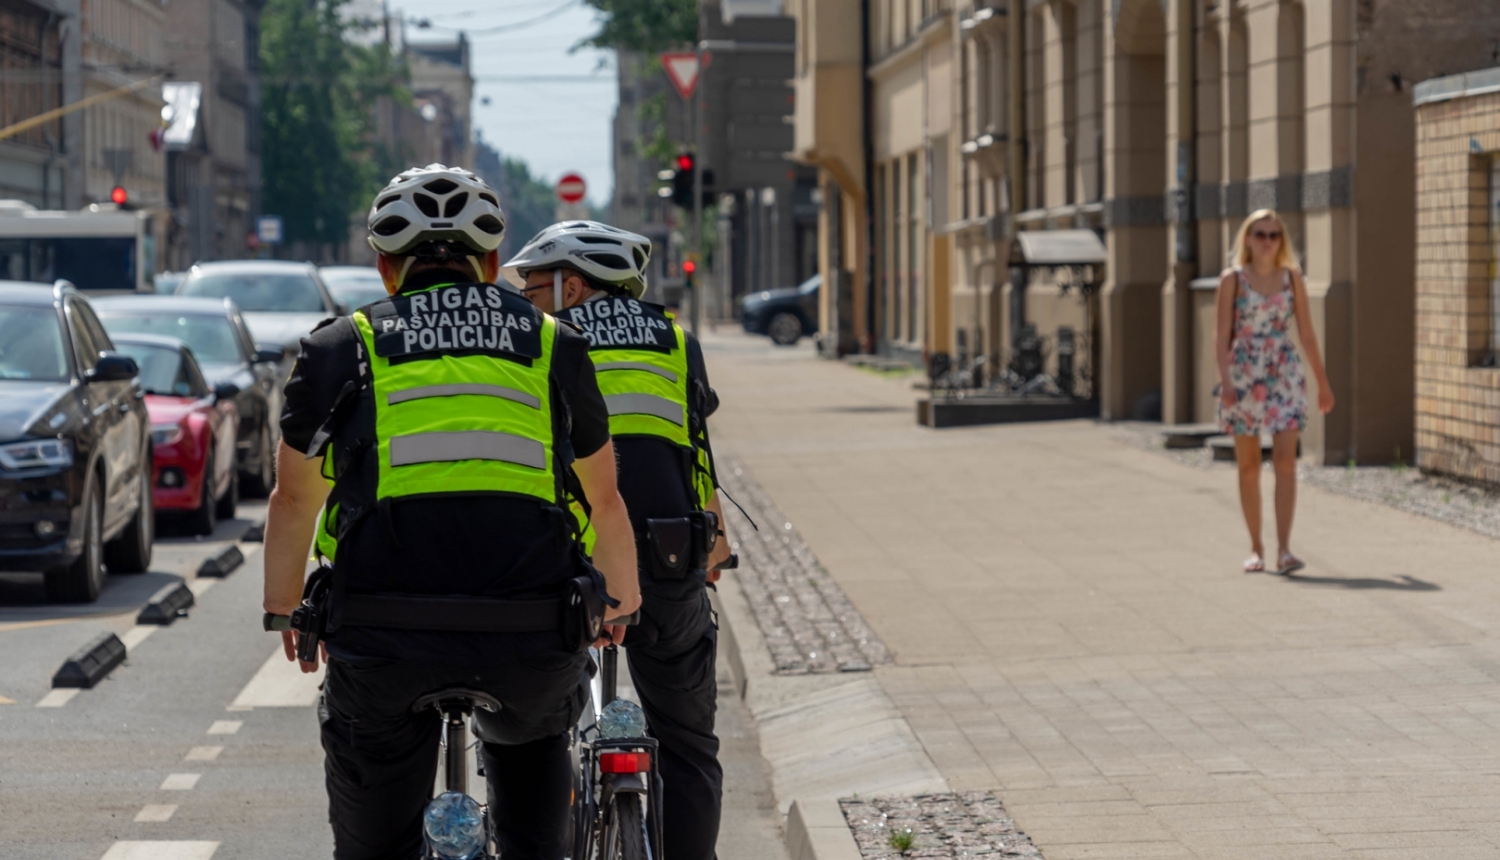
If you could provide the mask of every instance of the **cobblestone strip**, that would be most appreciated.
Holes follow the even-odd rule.
[[[1018,830],[996,795],[984,790],[903,797],[878,797],[840,800],[842,810],[864,860],[957,860],[974,857],[1005,858],[1043,858],[1026,834]]]
[[[741,559],[737,577],[781,675],[869,671],[873,666],[891,662],[888,650],[857,611],[796,530],[736,458],[720,457],[717,464],[720,485],[760,527],[757,531],[732,504],[726,504],[727,531]]]

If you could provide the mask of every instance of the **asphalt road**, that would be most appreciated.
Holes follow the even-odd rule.
[[[38,576],[0,574],[0,856],[12,860],[210,860],[331,856],[314,702],[317,679],[300,675],[279,656],[279,640],[260,630],[261,545],[241,543],[245,565],[223,581],[194,578],[200,560],[230,545],[251,520],[263,519],[264,503],[247,503],[208,540],[165,537],[157,543],[152,573],[109,577],[99,603],[84,607],[46,605]],[[725,860],[783,857],[779,826],[754,728],[744,708],[726,685],[721,696],[720,727],[726,773],[725,826],[718,855]],[[103,629],[117,632],[129,647],[129,660],[95,688],[74,693],[50,691],[50,676],[70,653]],[[166,628],[136,627],[134,614],[152,593],[179,577],[186,580],[198,598],[189,615]]]

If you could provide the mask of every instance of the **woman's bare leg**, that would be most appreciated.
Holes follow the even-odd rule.
[[[1239,488],[1243,514],[1248,528],[1254,553],[1264,558],[1264,550],[1261,536],[1262,524],[1262,506],[1260,489],[1261,455],[1259,436],[1235,435],[1234,440],[1239,479]]]
[[[1296,471],[1296,456],[1299,430],[1291,429],[1274,434],[1272,457],[1276,482],[1274,499],[1278,545],[1278,563],[1283,554],[1288,553],[1296,501],[1297,478]]]

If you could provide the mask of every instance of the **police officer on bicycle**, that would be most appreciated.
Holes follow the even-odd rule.
[[[377,195],[369,215],[370,238],[390,297],[323,324],[306,338],[286,388],[276,489],[270,498],[265,547],[265,610],[286,615],[300,604],[310,544],[327,578],[325,707],[319,710],[336,859],[413,858],[422,850],[422,813],[433,792],[440,724],[436,711],[412,712],[418,697],[451,687],[483,691],[502,703],[498,713],[475,712],[498,843],[506,860],[561,860],[572,783],[567,734],[584,707],[585,642],[598,632],[604,587],[618,603],[608,617],[630,613],[640,604],[633,533],[619,492],[607,412],[582,335],[539,312],[509,285],[497,285],[503,218],[495,193],[471,172],[436,164],[402,173]],[[595,540],[592,568],[579,549],[577,522],[565,509],[571,487],[590,499]],[[296,657],[297,634],[285,633],[288,659]],[[580,617],[579,605],[593,605],[593,619]]]
[[[720,576],[713,568],[730,554],[723,527],[705,421],[719,403],[709,386],[700,345],[659,306],[643,301],[651,244],[645,237],[593,221],[568,221],[544,229],[504,266],[526,280],[523,291],[539,308],[579,327],[588,338],[619,461],[619,485],[636,535],[644,602],[639,623],[628,629],[624,639],[631,678],[659,747],[664,791],[664,855],[675,860],[712,860],[719,827],[722,775],[714,726],[716,703],[716,628],[704,586]]]

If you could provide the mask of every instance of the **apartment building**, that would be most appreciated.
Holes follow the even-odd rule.
[[[1104,417],[1213,421],[1213,291],[1240,220],[1257,207],[1277,208],[1286,217],[1307,278],[1314,317],[1340,407],[1311,421],[1303,450],[1322,463],[1379,462],[1410,457],[1412,438],[1415,187],[1411,84],[1432,76],[1492,65],[1500,6],[1444,0],[870,0],[865,18],[854,0],[803,0],[797,8],[807,64],[799,67],[799,101],[854,103],[857,122],[832,129],[814,112],[797,112],[798,154],[844,195],[836,207],[826,207],[820,258],[848,273],[852,339],[865,350],[912,356],[935,352],[987,356],[992,368],[1010,360],[1014,333],[1029,322],[1055,355],[1060,327],[1074,331]],[[838,324],[838,296],[827,297],[824,322]],[[1073,257],[1038,252],[1050,241]],[[866,41],[849,43],[857,23]],[[861,178],[856,152],[870,161]]]
[[[161,87],[147,85],[102,102],[72,116],[82,126],[79,135],[69,135],[70,145],[82,144],[76,153],[81,169],[81,205],[110,201],[112,187],[119,183],[129,191],[133,203],[149,209],[167,209],[166,155],[151,143],[153,131],[159,131],[164,103]],[[164,0],[81,0],[83,99],[116,90],[151,76],[165,76],[169,62],[167,47],[168,12]]]

